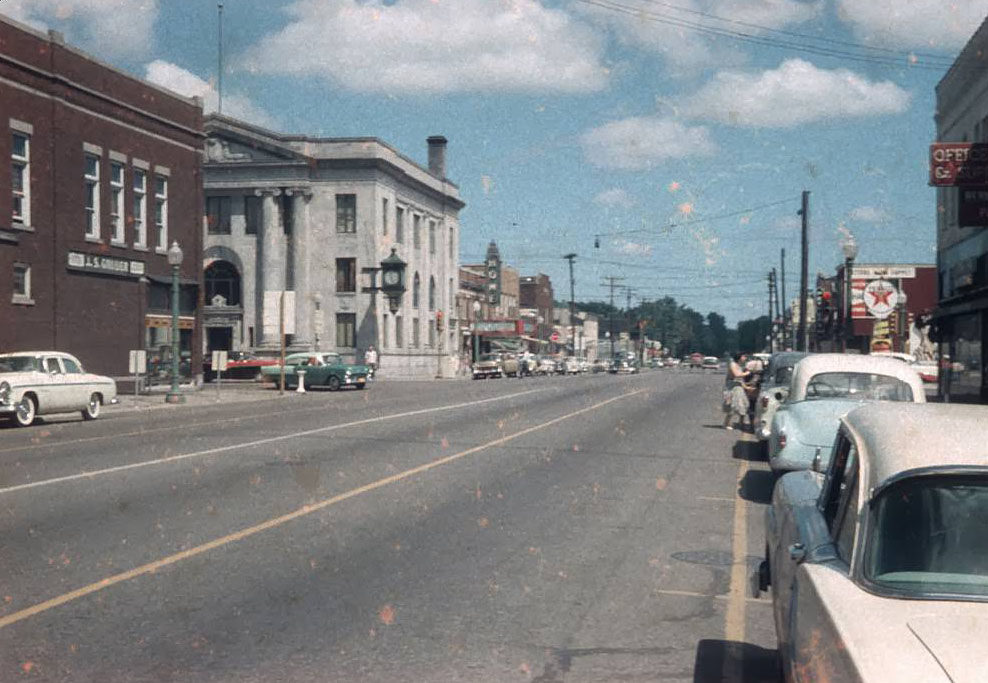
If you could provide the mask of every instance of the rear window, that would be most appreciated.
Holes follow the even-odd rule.
[[[36,358],[32,356],[12,356],[8,357],[0,358],[0,373],[23,372],[30,371],[34,371],[38,369],[38,362]]]
[[[922,597],[943,594],[988,596],[988,477],[918,477],[890,486],[874,504],[869,540],[865,555],[865,576],[876,585]]]
[[[914,400],[912,389],[909,384],[897,378],[879,374],[844,372],[831,372],[814,375],[806,387],[806,400],[821,399],[846,398],[860,400],[872,400],[909,402]]]

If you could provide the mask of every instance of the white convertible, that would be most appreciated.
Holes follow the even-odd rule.
[[[78,359],[67,353],[45,351],[0,354],[0,417],[11,415],[19,426],[30,426],[39,415],[80,411],[84,419],[91,420],[98,418],[102,404],[117,402],[116,382],[109,377],[86,373]]]

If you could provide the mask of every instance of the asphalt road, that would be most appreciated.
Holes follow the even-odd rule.
[[[363,392],[316,392],[258,401],[135,412],[107,410],[102,420],[47,422],[25,430],[0,427],[0,681],[485,681],[690,681],[697,683],[775,681],[774,633],[768,601],[748,597],[748,574],[764,548],[762,519],[772,480],[748,437],[719,429],[721,376],[670,370],[629,377],[601,376],[375,384]]]

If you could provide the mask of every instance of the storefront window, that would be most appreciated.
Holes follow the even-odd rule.
[[[983,376],[982,333],[982,315],[978,313],[958,316],[953,319],[953,331],[949,363],[950,373],[949,393],[952,401],[977,401],[981,395]]]

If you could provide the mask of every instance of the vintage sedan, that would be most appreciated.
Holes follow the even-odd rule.
[[[840,417],[864,402],[875,401],[926,402],[922,380],[916,372],[900,361],[885,357],[836,354],[812,354],[796,363],[788,391],[779,391],[784,399],[772,419],[768,448],[769,464],[774,471],[809,469],[817,455],[824,459],[829,456]]]
[[[18,426],[30,426],[37,416],[80,411],[85,420],[93,420],[99,417],[102,405],[117,402],[117,390],[115,381],[109,377],[87,373],[76,357],[66,353],[52,351],[32,352],[0,354],[0,416],[12,417]]]
[[[844,683],[973,683],[986,680],[988,670],[988,542],[988,408],[980,406],[902,403],[864,405],[842,418],[826,475],[811,470],[786,474],[777,482],[766,518],[766,557],[753,578],[757,590],[770,590],[784,676],[788,682],[837,681]]]
[[[346,364],[338,353],[328,352],[301,352],[288,355],[285,360],[285,386],[294,388],[298,386],[298,370],[305,370],[304,383],[306,389],[317,386],[323,386],[333,391],[349,386],[364,390],[367,383],[368,367],[364,365]],[[278,384],[280,380],[281,364],[261,367],[264,381]]]
[[[504,376],[504,372],[501,359],[498,354],[484,354],[473,365],[472,373],[473,379],[500,378]]]
[[[772,420],[777,409],[784,397],[784,392],[788,390],[795,364],[807,356],[807,352],[780,352],[771,355],[763,372],[755,409],[755,435],[761,441],[768,441],[770,434]]]

